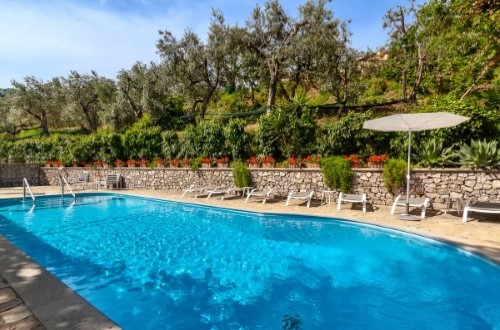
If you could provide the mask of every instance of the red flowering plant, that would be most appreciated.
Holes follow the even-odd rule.
[[[247,163],[250,168],[258,168],[260,166],[261,162],[261,161],[258,157],[254,156],[251,156],[250,158],[246,160]]]
[[[320,156],[316,155],[307,155],[303,160],[303,161],[306,165],[307,168],[318,168],[319,166],[320,158],[321,160]]]
[[[274,168],[276,164],[276,161],[273,156],[269,155],[270,156],[265,156],[262,160],[262,164],[264,168]]]
[[[352,154],[348,156],[347,155],[343,157],[350,162],[352,168],[353,167],[357,168],[360,167],[364,167],[364,163],[365,165],[363,158],[360,157],[356,154]]]
[[[180,166],[182,162],[180,159],[170,159],[169,162],[170,166],[173,167],[180,167]]]
[[[368,166],[372,168],[376,168],[383,167],[383,166],[387,159],[387,156],[384,154],[380,155],[373,155],[368,158]]]
[[[181,160],[181,163],[184,168],[190,168],[190,167],[192,163],[193,162],[191,158],[185,158]]]
[[[227,167],[229,163],[229,158],[225,156],[226,157],[221,157],[216,159],[217,166],[220,167]]]
[[[114,161],[115,168],[116,167],[122,167],[124,166],[124,162],[121,160],[118,159]]]
[[[146,167],[148,166],[148,162],[147,159],[142,158],[139,162],[140,167]]]
[[[130,167],[136,167],[137,163],[137,161],[135,160],[130,159],[126,161],[127,166]]]
[[[103,167],[103,162],[98,161],[94,161],[92,164],[94,167],[101,168]]]
[[[289,168],[300,168],[300,164],[301,164],[300,158],[296,158],[292,156],[286,160],[286,162]]]
[[[211,167],[212,161],[213,160],[209,157],[201,157],[200,162],[201,160],[202,167],[207,168]]]
[[[166,162],[162,159],[156,159],[155,162],[156,166],[159,167],[164,167],[165,163]]]

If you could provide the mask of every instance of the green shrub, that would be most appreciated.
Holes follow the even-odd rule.
[[[230,153],[232,159],[246,159],[249,153],[248,150],[249,146],[250,138],[249,134],[245,132],[245,126],[246,124],[244,120],[237,118],[230,120],[224,129],[224,133],[226,142],[226,146]]]
[[[214,158],[219,157],[225,155],[225,140],[223,127],[218,120],[214,119],[214,120],[202,122],[197,128],[200,138],[201,146],[201,150],[196,156],[204,155],[208,157]]]
[[[131,128],[127,130],[123,136],[123,149],[125,154],[125,158],[132,159],[140,159],[145,158],[151,160],[161,155],[162,144],[161,129],[159,126],[152,126],[150,116],[144,115],[142,119],[134,124]]]
[[[313,153],[315,148],[314,144],[316,138],[317,124],[315,118],[315,111],[299,103],[293,103],[271,110],[270,114],[259,117],[259,128],[257,137],[259,145],[259,153],[262,155],[273,155],[277,158],[295,156],[303,156]]]
[[[231,163],[231,167],[233,170],[233,178],[235,186],[238,187],[242,188],[243,187],[247,187],[251,186],[251,178],[250,173],[246,164],[240,161],[236,161],[236,162]]]
[[[498,148],[498,141],[476,140],[472,140],[470,145],[462,145],[458,153],[459,158],[459,162],[461,165],[482,168],[496,168],[500,167],[500,148]]]
[[[337,156],[335,157],[329,157],[321,159],[320,164],[323,174],[326,185],[331,188],[336,189],[340,189],[341,192],[346,193],[350,192],[353,175],[352,169],[349,161],[342,157]]]
[[[196,171],[202,166],[201,156],[192,160],[192,162],[190,166],[191,170]]]
[[[162,152],[163,156],[167,159],[172,159],[176,158],[179,152],[180,147],[179,146],[179,139],[175,131],[165,131],[161,133],[162,139]]]
[[[323,156],[358,154],[365,157],[374,154],[388,153],[389,140],[392,135],[388,133],[377,132],[363,129],[363,125],[365,121],[371,119],[372,113],[370,112],[360,113],[351,112],[339,120],[331,124],[327,124],[322,127],[318,135],[317,140],[318,153]]]
[[[393,192],[400,188],[404,186],[406,181],[407,167],[407,163],[405,160],[397,159],[389,159],[384,166],[382,177],[383,179],[384,185],[388,191]]]
[[[198,132],[197,127],[190,125],[186,127],[186,128],[182,135],[181,134],[179,145],[180,145],[178,157],[182,158],[185,157],[189,158],[193,158],[201,154],[202,136]]]
[[[412,156],[419,166],[428,167],[442,166],[452,164],[455,154],[452,147],[444,148],[443,145],[443,140],[439,138],[433,138],[419,142],[421,146],[414,146]]]

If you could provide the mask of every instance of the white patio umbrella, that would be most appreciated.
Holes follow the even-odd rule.
[[[366,121],[362,127],[365,129],[388,132],[399,131],[404,131],[408,133],[408,163],[406,197],[406,214],[403,214],[400,218],[407,220],[415,220],[409,214],[410,176],[411,135],[412,132],[450,127],[455,126],[471,118],[468,117],[457,115],[447,112],[436,112],[432,113],[398,114]]]

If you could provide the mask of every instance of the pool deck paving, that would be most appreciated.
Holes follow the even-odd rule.
[[[443,210],[427,210],[425,219],[418,221],[408,221],[398,220],[397,215],[390,215],[390,207],[383,205],[371,205],[364,214],[359,205],[343,204],[341,210],[337,210],[337,203],[325,204],[316,199],[308,209],[305,202],[293,200],[287,208],[283,199],[268,200],[264,205],[259,199],[250,199],[248,203],[238,196],[229,197],[222,201],[216,196],[209,199],[205,196],[193,197],[182,197],[180,192],[152,190],[120,189],[119,190],[80,190],[75,193],[106,192],[176,201],[264,213],[288,213],[345,219],[398,230],[453,244],[468,251],[479,254],[500,265],[500,217],[495,214],[482,214],[470,213],[468,222],[462,224],[462,218],[455,210],[445,214]],[[0,235],[0,329],[60,329],[69,327],[75,329],[120,329],[82,298],[68,288]],[[60,194],[60,187],[45,186],[32,188],[35,196],[56,194]],[[11,198],[22,197],[22,188],[0,188],[0,198]],[[26,325],[13,327],[12,323],[24,321]],[[419,216],[418,209],[411,213]]]

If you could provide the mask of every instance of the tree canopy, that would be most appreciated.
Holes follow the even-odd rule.
[[[304,108],[317,108],[316,119],[325,116],[335,120],[348,114],[348,110],[381,113],[430,109],[437,103],[455,104],[457,109],[472,105],[482,111],[499,110],[499,3],[492,0],[431,0],[418,7],[413,0],[404,1],[388,11],[381,21],[388,34],[388,42],[375,51],[360,51],[351,47],[349,23],[338,19],[329,7],[329,0],[307,0],[293,13],[286,12],[279,0],[268,0],[262,6],[257,5],[242,26],[228,24],[220,10],[213,9],[207,35],[199,35],[188,28],[180,38],[166,30],[160,31],[156,45],[159,60],[146,64],[138,61],[131,68],[120,71],[115,79],[100,77],[97,72],[81,73],[72,70],[67,77],[55,77],[47,82],[32,76],[12,83],[12,89],[0,90],[1,131],[13,134],[26,127],[40,128],[44,135],[55,129],[71,128],[95,131],[106,128],[123,131],[147,114],[153,123],[164,129],[181,129],[188,124],[195,124],[211,118],[249,117],[251,122],[258,122],[257,116],[278,106],[288,110],[299,95],[305,95]]]

